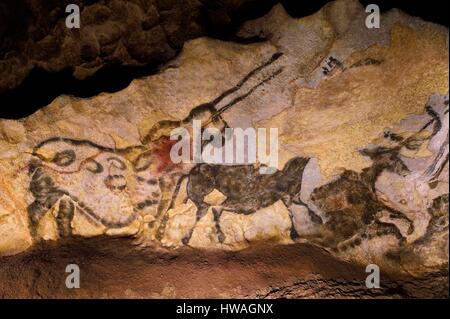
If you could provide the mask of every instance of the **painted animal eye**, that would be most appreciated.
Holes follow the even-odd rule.
[[[64,151],[56,153],[52,160],[53,163],[59,166],[65,167],[70,165],[75,161],[76,157],[76,155],[74,151],[72,150],[64,150]]]

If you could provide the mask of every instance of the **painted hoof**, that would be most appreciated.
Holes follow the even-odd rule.
[[[225,241],[225,235],[221,232],[219,233],[218,234],[218,239],[221,244]]]

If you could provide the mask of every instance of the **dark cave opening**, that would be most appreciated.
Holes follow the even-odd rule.
[[[444,1],[428,0],[430,1],[416,0],[359,0],[362,5],[366,6],[373,3],[379,5],[381,12],[384,12],[389,10],[395,8],[399,9],[410,15],[422,18],[423,20],[446,26],[447,27],[449,26],[448,13],[448,2]]]
[[[32,114],[41,108],[49,104],[57,97],[61,95],[71,95],[82,98],[92,97],[103,92],[111,93],[119,91],[127,87],[133,79],[154,74],[157,69],[157,64],[150,64],[139,67],[112,64],[102,68],[93,75],[83,80],[76,79],[73,75],[73,69],[67,69],[55,73],[51,73],[39,68],[33,69],[25,79],[19,86],[0,95],[0,118],[17,119],[25,117]]]
[[[104,66],[93,75],[83,80],[76,79],[73,75],[73,69],[66,69],[59,72],[53,73],[37,68],[33,69],[21,84],[14,88],[0,94],[0,118],[19,119],[32,114],[52,101],[59,95],[71,95],[84,98],[94,96],[102,92],[116,92],[127,87],[133,79],[153,74],[158,71],[158,63],[154,62],[141,66],[128,66],[117,64],[112,64]],[[307,1],[289,0],[264,0],[248,2],[232,12],[228,12],[228,18],[222,19],[214,14],[215,8],[213,4],[205,5],[202,21],[206,31],[206,35],[226,41],[249,42],[258,40],[243,41],[235,37],[235,33],[243,22],[265,15],[276,3],[281,2],[289,14],[294,17],[302,17],[315,13],[330,0]],[[427,1],[415,0],[376,0],[382,12],[394,8],[398,8],[413,16],[418,16],[428,21],[448,26],[447,10],[440,10],[447,6],[447,2],[432,0]],[[15,4],[11,8],[21,13],[23,8]],[[365,6],[373,2],[372,0],[359,0]],[[15,31],[21,34],[26,31],[19,29]],[[215,1],[204,1],[210,3]],[[26,19],[26,15],[21,18]]]

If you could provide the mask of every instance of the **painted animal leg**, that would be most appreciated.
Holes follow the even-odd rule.
[[[212,208],[212,210],[214,217],[215,224],[219,242],[222,243],[225,241],[225,236],[221,229],[220,224],[220,218],[223,211],[223,209],[221,208]]]
[[[61,238],[65,238],[72,235],[71,222],[73,220],[75,211],[73,201],[67,198],[60,199],[58,214],[56,219],[57,223],[58,231]]]
[[[299,199],[296,199],[292,201],[294,204],[301,205],[307,208],[308,212],[308,214],[312,222],[320,225],[324,223],[323,222],[322,218],[311,209],[310,210],[309,206]]]
[[[169,208],[170,204],[170,201],[166,199],[161,199],[161,200],[158,206],[156,220],[150,224],[149,225],[150,228],[154,226],[154,227],[158,227],[156,233],[156,239],[160,241],[164,237],[165,229],[168,218],[167,212]]]
[[[27,209],[28,213],[29,225],[30,232],[32,237],[35,238],[37,237],[37,232],[40,221],[51,208],[56,204],[63,194],[59,192],[52,192],[46,197],[38,197],[33,203],[29,205]]]
[[[402,245],[406,244],[406,239],[401,233],[399,229],[394,225],[389,223],[385,223],[377,220],[374,224],[375,226],[376,233],[375,234],[376,236],[389,235],[389,234],[393,235],[399,240],[399,244]]]
[[[37,238],[37,232],[39,224],[40,221],[45,214],[48,210],[47,207],[40,202],[35,200],[33,203],[28,206],[27,210],[28,212],[29,228],[32,238],[35,239]]]
[[[292,200],[289,195],[281,199],[287,208],[289,213],[289,217],[291,221],[291,223],[290,236],[292,240],[295,240],[299,238],[299,236],[295,228],[294,217],[291,206],[292,206]]]
[[[196,219],[195,223],[186,236],[182,239],[182,243],[186,246],[189,242],[192,236],[194,230],[199,220],[206,215],[208,210],[209,206],[205,205],[203,205],[199,207],[196,214]]]
[[[295,227],[294,217],[291,209],[289,207],[288,212],[289,210],[289,216],[291,221],[291,225],[290,236],[292,240],[295,240],[299,238],[300,237]]]
[[[292,211],[292,199],[289,197],[284,197],[282,200],[284,204],[287,208],[289,212],[289,218],[291,221],[291,228],[290,235],[292,240],[295,240],[300,237],[298,234],[296,228],[295,230],[294,214]]]
[[[375,220],[368,225],[367,225],[365,229],[358,233],[350,239],[340,243],[336,246],[337,250],[342,252],[360,245],[365,240],[369,240],[377,237],[391,234],[395,236],[399,241],[400,246],[402,246],[406,243],[406,239],[401,233],[395,225],[389,223],[385,223]]]

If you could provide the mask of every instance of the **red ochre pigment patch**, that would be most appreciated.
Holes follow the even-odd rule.
[[[184,165],[183,163],[178,164],[174,164],[170,157],[170,153],[172,148],[177,142],[176,140],[171,140],[167,137],[162,137],[155,142],[152,148],[152,154],[155,159],[156,165],[156,173],[161,174],[167,172],[173,172],[182,169]]]

